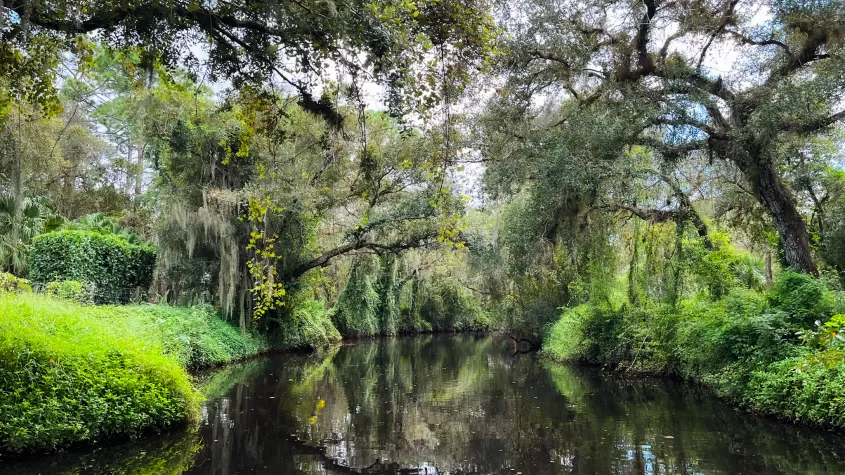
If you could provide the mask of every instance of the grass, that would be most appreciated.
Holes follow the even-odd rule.
[[[84,441],[93,441],[114,436],[134,436],[148,430],[164,428],[196,419],[199,395],[192,387],[190,377],[176,359],[165,352],[160,341],[143,334],[134,334],[121,325],[103,318],[108,309],[81,306],[70,302],[39,295],[2,293],[0,297],[0,378],[3,382],[0,392],[0,449],[4,452],[42,452]]]
[[[88,306],[46,295],[0,292],[0,415],[0,453],[43,452],[81,442],[91,442],[116,436],[133,437],[150,430],[159,430],[196,419],[198,404],[202,398],[187,370],[223,364],[257,354],[266,347],[263,340],[251,334],[244,334],[217,316],[217,312],[210,306],[184,308],[161,305]]]
[[[224,364],[254,356],[269,348],[280,349],[323,346],[341,339],[320,303],[308,302],[298,305],[281,332],[266,339],[251,333],[244,333],[221,319],[213,307],[205,305],[188,308],[162,305],[91,306],[50,295],[0,291],[0,453],[45,452],[82,442],[90,442],[113,437],[133,437],[150,430],[160,430],[196,419],[199,402],[203,397],[189,371]]]
[[[250,333],[243,333],[220,318],[218,313],[211,305],[202,305],[188,308],[163,305],[122,306],[95,307],[95,311],[99,313],[103,319],[120,321],[127,332],[137,335],[145,335],[159,344],[163,352],[174,358],[184,367],[192,370],[221,365],[256,355],[267,347],[262,338]]]

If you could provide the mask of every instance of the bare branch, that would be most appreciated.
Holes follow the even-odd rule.
[[[722,21],[720,23],[710,36],[701,53],[696,67],[696,71],[700,71],[703,62],[710,47],[717,36],[722,33],[732,20],[735,8],[739,0],[731,0],[724,13]]]

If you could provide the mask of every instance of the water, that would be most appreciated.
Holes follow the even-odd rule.
[[[759,474],[845,473],[845,437],[828,432],[808,429],[742,413],[698,389],[666,380],[620,378],[594,369],[581,369],[547,363],[533,355],[511,355],[505,342],[488,336],[423,336],[359,343],[312,355],[281,355],[230,367],[205,377],[208,398],[201,426],[126,444],[32,460],[0,469],[4,475],[128,473],[217,475],[266,474],[424,473],[433,474]]]

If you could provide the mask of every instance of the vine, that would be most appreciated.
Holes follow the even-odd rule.
[[[246,218],[252,225],[248,244],[245,250],[252,251],[253,255],[246,263],[248,271],[255,284],[250,289],[255,301],[253,316],[257,320],[270,311],[285,305],[286,290],[283,282],[278,281],[278,271],[274,261],[279,258],[275,248],[279,238],[278,234],[269,232],[269,213],[274,212],[279,213],[284,209],[274,205],[268,196],[262,199],[250,198]]]

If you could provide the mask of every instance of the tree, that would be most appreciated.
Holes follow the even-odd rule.
[[[53,80],[60,50],[71,50],[84,60],[91,52],[79,35],[95,35],[114,48],[136,47],[143,51],[147,67],[158,61],[168,67],[183,65],[198,76],[228,80],[237,90],[248,85],[262,87],[278,80],[298,93],[301,108],[320,115],[337,128],[343,119],[328,96],[320,95],[321,80],[341,73],[386,85],[390,104],[397,114],[442,99],[434,81],[444,71],[459,82],[469,81],[471,69],[485,57],[494,29],[484,1],[462,0],[406,2],[397,0],[328,2],[308,0],[286,2],[241,0],[222,2],[175,0],[114,1],[87,0],[76,2],[11,0],[0,7],[0,67],[0,78],[18,77],[20,81],[0,83],[7,96],[41,104],[46,108],[56,105]]]
[[[37,108],[18,102],[13,103],[6,120],[0,127],[0,183],[16,196],[46,197],[52,204],[54,211],[71,219],[93,212],[112,212],[122,209],[128,202],[128,192],[125,196],[117,186],[122,171],[114,159],[114,150],[103,137],[84,105],[77,102],[73,96],[63,91],[64,113],[48,118]]]
[[[845,90],[842,72],[845,65],[845,6],[840,2],[787,0],[765,1],[738,1],[695,0],[684,2],[649,0],[639,3],[621,2],[519,2],[512,10],[505,8],[502,14],[512,31],[511,60],[506,66],[511,75],[507,89],[526,105],[538,92],[553,97],[555,90],[567,96],[579,108],[608,110],[632,118],[625,142],[645,146],[671,164],[693,154],[723,159],[740,169],[755,198],[771,216],[788,264],[801,272],[816,273],[811,251],[809,232],[794,195],[779,170],[784,143],[813,137],[845,118],[839,99]],[[714,52],[719,48],[739,56],[732,65],[720,60],[718,68],[712,67]]]
[[[160,292],[181,303],[205,298],[219,303],[227,316],[240,316],[245,327],[250,314],[263,317],[261,325],[277,320],[286,312],[281,308],[289,292],[299,288],[310,270],[322,268],[344,256],[366,253],[396,253],[455,237],[463,201],[455,196],[442,172],[442,142],[437,129],[427,132],[406,129],[383,112],[369,112],[347,106],[339,107],[348,125],[343,132],[299,107],[296,98],[248,89],[217,104],[207,88],[200,87],[183,74],[171,74],[153,87],[144,127],[157,177],[150,191],[159,250]]]
[[[45,200],[20,197],[7,193],[1,193],[0,198],[0,271],[10,272],[24,277],[29,269],[29,260],[28,249],[33,237],[42,233],[57,229],[62,223],[61,219],[52,213]]]

